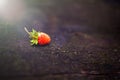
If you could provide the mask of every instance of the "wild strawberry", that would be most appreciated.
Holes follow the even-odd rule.
[[[39,33],[38,34],[38,44],[41,45],[49,44],[51,40],[50,36],[48,34],[41,32]]]
[[[30,39],[31,45],[39,45],[37,44],[42,45],[46,45],[50,43],[51,39],[49,35],[43,32],[37,32],[36,30],[32,29],[32,32],[29,32],[26,27],[24,28],[25,30],[29,35],[31,39],[31,41]]]

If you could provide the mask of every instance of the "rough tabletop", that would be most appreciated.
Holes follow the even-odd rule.
[[[51,79],[51,80],[55,79],[62,80],[71,80],[69,79],[75,80],[91,78],[90,76],[86,78],[85,75],[91,74],[96,75],[101,74],[116,74],[116,73],[120,74],[120,46],[119,37],[118,33],[119,33],[118,29],[119,19],[117,18],[119,14],[120,10],[114,7],[114,9],[105,5],[106,4],[98,4],[98,6],[95,4],[91,6],[86,3],[84,7],[83,4],[80,8],[75,2],[75,5],[69,5],[73,3],[68,3],[70,4],[60,6],[59,4],[56,8],[52,8],[57,5],[50,7],[50,12],[47,7],[43,8],[43,12],[47,12],[46,13],[47,18],[39,17],[41,16],[37,15],[34,16],[35,12],[31,18],[20,23],[12,25],[2,23],[0,29],[0,76],[7,76],[11,77],[16,76],[20,77],[21,76],[32,76],[41,77],[46,80]],[[33,28],[37,30],[38,31],[42,31],[47,33],[51,36],[51,40],[52,40],[50,44],[45,46],[31,46],[29,41],[29,37],[27,33],[26,33],[24,29],[25,25],[30,31]],[[98,79],[99,77],[100,76],[95,76],[94,79]],[[24,78],[28,80],[33,80],[29,78],[28,78]],[[101,79],[103,79],[104,76],[101,76]],[[60,11],[62,7],[63,11]],[[73,11],[71,11],[71,8],[73,8]],[[52,10],[53,11],[56,10],[53,14]],[[104,16],[104,19],[100,18]],[[42,20],[42,18],[45,19],[45,21]],[[115,28],[114,25],[118,25]],[[84,75],[82,78],[81,74]],[[114,13],[115,15],[111,17]],[[113,21],[115,20],[118,21],[118,22]],[[89,7],[85,6],[88,5]],[[96,10],[99,9],[100,11]],[[65,13],[70,12],[67,14]],[[116,11],[116,13],[113,12]],[[102,13],[105,12],[105,14]],[[35,79],[38,80],[38,78]],[[76,12],[74,13],[71,12]],[[107,76],[106,79],[108,78]],[[116,80],[118,79],[117,77]]]

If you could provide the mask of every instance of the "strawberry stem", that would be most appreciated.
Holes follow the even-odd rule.
[[[27,28],[25,27],[24,26],[25,31],[30,35],[31,35]]]
[[[31,38],[36,39],[36,38],[35,32],[37,32],[33,29],[32,33],[31,31],[30,33],[26,27],[24,27],[25,31],[28,33]],[[37,36],[38,38],[38,35]]]

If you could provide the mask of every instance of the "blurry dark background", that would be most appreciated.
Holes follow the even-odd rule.
[[[82,32],[93,33],[100,33],[104,35],[112,35],[117,40],[119,40],[119,32],[120,26],[119,28],[120,22],[120,5],[119,7],[120,1],[118,0],[89,0],[91,1],[85,0],[75,0],[77,1],[71,0],[40,0],[42,1],[37,0],[32,2],[32,0],[31,1],[25,2],[28,4],[30,16],[27,16],[30,18],[27,18],[28,20],[25,20],[29,23],[33,24],[37,24],[37,20],[40,24],[41,21],[41,25],[45,26],[44,25],[44,23],[46,27],[41,27],[41,29],[46,30],[46,29],[54,31],[57,31],[58,28],[63,28],[65,31],[66,27],[68,31],[71,27],[77,28],[75,29],[77,30],[73,29],[74,31],[78,30]],[[41,12],[36,12],[39,11]],[[79,30],[78,28],[79,26]],[[37,11],[34,11],[35,10]],[[47,25],[49,26],[46,26]]]
[[[79,25],[84,28],[86,28],[82,26],[86,26],[90,29],[95,29],[95,31],[100,32],[107,32],[110,34],[119,33],[119,23],[120,15],[119,17],[120,11],[120,6],[119,8],[120,1],[118,0],[89,0],[91,1],[85,0],[75,0],[77,1],[71,0],[28,0],[22,0],[21,2],[18,0],[14,0],[12,1],[17,3],[18,4],[17,2],[21,3],[21,5],[21,6],[20,6],[11,6],[15,4],[13,4],[9,7],[14,7],[12,8],[6,8],[6,15],[3,16],[11,16],[9,15],[13,13],[17,15],[12,16],[14,17],[0,18],[2,19],[6,22],[4,23],[12,23],[16,25],[20,25],[21,27],[21,24],[26,25],[30,24],[31,25],[37,24],[37,22],[43,27],[44,23],[45,24],[49,25],[49,28],[44,26],[44,28],[50,29],[54,29],[59,27],[60,24],[60,26],[73,25]],[[7,11],[10,11],[10,13],[8,12],[7,14]],[[18,12],[17,13],[17,9],[18,7]],[[21,13],[22,14],[17,14],[19,13]],[[24,6],[25,7],[21,7],[22,6]],[[18,16],[22,17],[20,18]],[[13,19],[8,19],[11,18]]]
[[[94,28],[101,32],[103,31],[106,32],[115,33],[119,32],[119,24],[120,18],[119,13],[120,15],[120,10],[119,4],[120,4],[119,0],[89,0],[91,1],[85,0],[75,0],[77,1],[71,0],[41,0],[41,3],[39,0],[37,0],[34,2],[30,2],[27,4],[31,7],[30,9],[34,8],[39,10],[40,11],[46,16],[49,24],[50,22],[50,25],[65,25],[69,24],[74,25],[89,26],[89,28]],[[38,1],[38,4],[34,3],[37,2]],[[36,12],[35,14],[37,14]],[[34,15],[34,12],[33,13]],[[37,15],[36,16],[37,18]]]

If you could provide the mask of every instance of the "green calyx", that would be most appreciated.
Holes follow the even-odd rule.
[[[28,33],[30,38],[31,38],[30,43],[31,41],[31,45],[37,45],[38,43],[38,32],[35,30],[33,28],[31,32],[28,31],[26,27],[24,28],[27,33]]]
[[[38,32],[35,30],[33,28],[31,33],[30,31],[30,36],[29,37],[31,38],[30,43],[31,41],[31,45],[37,45],[38,43]]]

